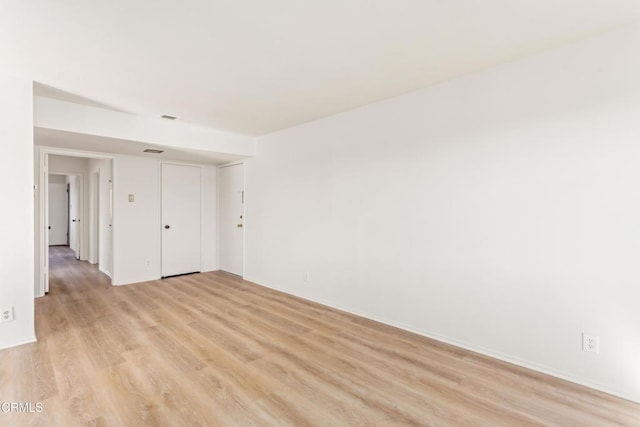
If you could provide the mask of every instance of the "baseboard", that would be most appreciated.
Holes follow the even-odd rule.
[[[153,281],[160,280],[163,278],[159,276],[149,276],[151,277],[139,278],[135,279],[131,280],[131,279],[124,281],[119,281],[113,280],[112,282],[112,286],[124,286],[136,284]]]
[[[403,323],[380,318],[371,314],[336,305],[325,301],[312,299],[292,293],[288,291],[264,284],[246,277],[246,280],[264,287],[271,289],[309,301],[323,305],[357,316],[395,327],[428,338],[461,348],[528,369],[558,378],[618,397],[636,403],[640,403],[640,399],[595,382],[591,380],[550,367],[504,353],[487,348],[479,346],[449,337],[412,327]]]
[[[98,266],[98,270],[108,276],[108,277],[112,279],[112,277],[111,273],[107,271],[102,269]]]
[[[27,337],[17,340],[14,342],[10,344],[4,344],[0,345],[0,350],[14,347],[26,344],[32,343],[37,341],[36,337],[34,334],[33,336]]]
[[[359,314],[352,311],[340,309],[352,314],[392,326],[438,341],[442,342],[496,359],[515,365],[577,384],[621,398],[637,403],[640,403],[638,399],[612,389],[606,386],[588,379],[553,368],[511,355],[480,346],[472,344],[452,338],[422,330],[416,329],[398,322],[382,320],[374,316],[363,314]]]

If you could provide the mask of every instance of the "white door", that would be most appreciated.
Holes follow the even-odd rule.
[[[90,262],[95,263],[99,263],[99,229],[100,225],[99,220],[100,214],[99,216],[100,205],[99,201],[100,197],[100,187],[99,182],[100,180],[99,171],[92,173],[91,180],[91,207],[90,246],[91,250]]]
[[[165,277],[201,271],[201,167],[167,164],[161,164],[162,186],[162,276]]]
[[[220,269],[227,272],[242,276],[243,272],[244,210],[244,164],[219,168],[219,232],[220,254]]]
[[[78,176],[69,176],[69,216],[68,214],[69,221],[69,242],[70,248],[76,253],[76,259],[80,259],[80,246],[79,242],[80,236],[80,180]]]
[[[112,248],[113,242],[113,183],[111,179],[106,179],[107,186],[105,191],[100,191],[101,200],[100,201],[100,215],[101,233],[99,240],[101,246],[99,250],[100,257],[99,261],[100,269],[112,278],[112,256],[113,250]],[[112,177],[112,162],[108,162],[110,163],[108,171],[104,172],[100,169],[101,180],[103,173],[106,173],[108,177]]]
[[[49,245],[67,245],[67,188],[63,176],[54,176],[62,178],[63,182],[49,182],[48,191],[48,204],[49,208],[48,223]]]

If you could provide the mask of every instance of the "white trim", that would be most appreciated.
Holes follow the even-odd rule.
[[[290,295],[312,302],[323,305],[357,316],[391,326],[428,338],[477,353],[515,365],[590,388],[599,391],[636,403],[640,403],[640,399],[629,395],[588,379],[540,364],[503,353],[431,332],[411,327],[402,323],[383,319],[368,313],[342,307],[320,300],[312,299],[297,295],[273,286],[269,286],[248,278],[243,279],[245,280]]]
[[[11,344],[5,344],[1,346],[0,345],[0,350],[14,347],[22,345],[27,344],[33,343],[37,341],[36,335],[32,335],[18,340]]]
[[[242,164],[244,165],[247,159],[238,159],[240,160],[235,160],[217,165],[218,168],[223,168],[237,165]]]
[[[201,167],[205,166],[214,166],[212,165],[211,165],[200,163],[182,162],[178,161],[164,160],[160,160],[161,165],[162,164],[170,164],[184,166],[190,166],[203,168]]]
[[[111,160],[115,159],[114,155],[106,153],[68,149],[46,146],[36,146],[42,152],[49,154],[60,155],[72,157],[90,158],[99,159],[107,159]]]
[[[36,279],[34,285],[34,297],[40,297],[45,295],[49,278],[48,244],[49,244],[47,223],[48,215],[48,155],[43,151],[37,149],[38,163],[38,188],[39,192],[37,196],[38,204],[38,219],[37,228],[33,234],[38,236],[38,242],[39,246],[36,250],[38,255],[34,261],[34,271]]]

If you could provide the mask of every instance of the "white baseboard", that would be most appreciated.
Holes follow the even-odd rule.
[[[34,336],[25,337],[17,340],[11,343],[5,343],[0,345],[0,350],[4,349],[18,346],[35,342],[37,341],[35,334]]]
[[[312,299],[302,296],[294,294],[288,291],[264,284],[246,277],[246,280],[277,291],[346,312],[361,317],[401,329],[429,338],[500,360],[509,363],[529,369],[574,383],[596,390],[636,403],[640,403],[640,398],[631,396],[588,379],[537,363],[487,348],[468,343],[449,337],[412,327],[399,322],[389,320],[380,318],[371,314],[339,306],[325,301]]]
[[[112,275],[111,272],[110,272],[99,267],[99,264],[98,266],[98,270],[108,276],[108,277],[112,279]]]

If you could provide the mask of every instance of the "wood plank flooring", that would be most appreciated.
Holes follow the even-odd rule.
[[[247,282],[225,273],[207,273],[113,288],[95,266],[76,261],[68,248],[52,248],[50,294],[36,300],[36,325],[38,342],[0,351],[0,401],[43,402],[44,412],[32,414],[0,414],[1,426],[40,425],[46,426],[113,425],[187,426],[192,425],[365,426],[419,425],[442,426],[517,426],[542,425],[575,426],[640,425],[640,405],[310,302]]]

